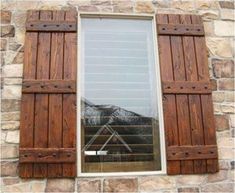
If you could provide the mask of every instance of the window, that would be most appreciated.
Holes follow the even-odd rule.
[[[152,19],[89,18],[81,18],[81,52],[80,80],[81,94],[80,92],[81,107],[80,111],[81,120],[80,131],[81,143],[80,145],[81,173],[131,172],[152,171],[163,171],[162,161],[163,157],[162,151],[161,132],[162,124],[159,110],[161,106],[159,102],[160,92],[158,70],[155,59],[154,48],[155,39]]]

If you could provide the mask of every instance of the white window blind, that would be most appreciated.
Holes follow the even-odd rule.
[[[160,170],[160,152],[157,104],[156,75],[154,56],[152,21],[147,20],[84,18],[82,21],[82,43],[82,62],[81,71],[82,123],[83,142],[82,147],[83,160],[82,167],[84,172],[114,172],[115,168],[108,167],[108,164],[113,164],[120,167],[118,171],[131,171]],[[145,163],[150,165],[143,166]]]

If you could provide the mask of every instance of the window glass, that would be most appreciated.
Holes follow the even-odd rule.
[[[81,38],[81,75],[80,79],[81,91],[81,154],[82,172],[121,172],[144,171],[154,171],[161,170],[161,163],[158,110],[155,61],[154,58],[153,32],[151,20],[146,20],[95,18],[83,18],[81,22],[82,31]]]

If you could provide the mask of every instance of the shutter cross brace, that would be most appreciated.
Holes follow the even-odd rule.
[[[75,21],[31,21],[26,23],[26,31],[29,32],[38,31],[43,32],[76,32],[77,28],[77,25]]]
[[[24,80],[23,83],[22,88],[22,92],[25,93],[76,93],[76,81],[74,80]]]

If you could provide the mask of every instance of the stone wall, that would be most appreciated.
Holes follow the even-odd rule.
[[[233,192],[234,172],[234,156],[235,116],[234,111],[235,107],[234,90],[234,23],[234,9],[235,5],[233,1],[214,1],[206,0],[202,1],[198,0],[185,1],[167,0],[140,1],[128,0],[123,1],[111,0],[95,0],[77,1],[73,0],[55,1],[38,0],[30,1],[2,0],[1,9],[1,73],[2,71],[1,88],[1,155],[1,180],[3,192],[103,192],[182,192]],[[19,121],[21,96],[21,88],[25,30],[24,25],[26,17],[26,10],[31,9],[42,9],[46,10],[63,9],[70,9],[72,8],[81,11],[93,12],[138,13],[193,13],[202,15],[204,21],[208,51],[210,72],[211,80],[214,86],[213,96],[219,152],[220,172],[212,175],[191,175],[169,176],[165,175],[159,176],[146,176],[94,178],[61,179],[25,180],[18,178]]]

